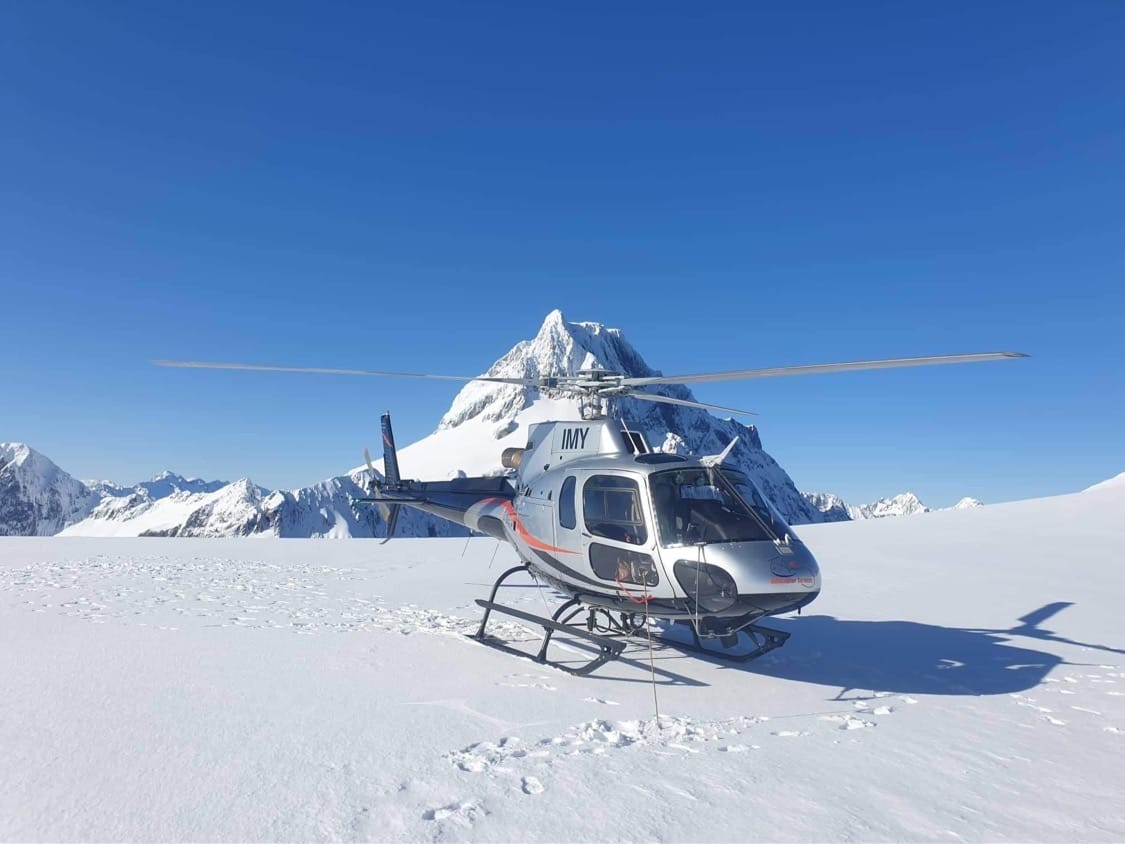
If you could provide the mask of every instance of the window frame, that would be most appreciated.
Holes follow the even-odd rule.
[[[619,474],[599,473],[590,475],[584,480],[582,488],[582,520],[585,531],[592,536],[611,541],[634,545],[647,545],[649,541],[649,531],[640,482],[634,476]],[[610,515],[608,493],[627,493],[631,499],[631,508],[637,519],[615,518]],[[588,504],[588,496],[602,493],[602,504],[599,517],[592,521]],[[616,485],[598,486],[607,480]]]
[[[577,503],[576,499],[577,485],[577,477],[569,474],[564,480],[561,487],[558,501],[559,521],[560,527],[569,530],[577,529]],[[565,520],[565,516],[569,516],[570,521],[569,525]]]

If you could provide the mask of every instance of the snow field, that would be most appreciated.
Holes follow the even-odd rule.
[[[825,594],[804,615],[772,622],[794,634],[785,647],[750,665],[732,667],[660,647],[654,651],[660,719],[655,714],[647,646],[631,643],[623,659],[581,679],[485,648],[463,635],[475,631],[480,598],[513,557],[489,539],[365,541],[31,538],[0,541],[0,748],[0,838],[7,840],[899,840],[1121,840],[1125,833],[1125,646],[1117,609],[1125,576],[1115,564],[1125,547],[1125,491],[1111,487],[1071,496],[889,520],[802,528],[825,573]],[[525,582],[502,590],[501,600],[534,612],[557,605],[553,594]],[[489,631],[533,649],[539,634],[494,615]]]

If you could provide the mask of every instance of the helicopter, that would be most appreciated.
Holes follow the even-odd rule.
[[[377,472],[366,449],[363,454],[370,473],[370,496],[354,500],[356,505],[377,505],[387,522],[387,542],[393,535],[402,506],[412,507],[512,545],[521,563],[498,575],[487,598],[475,601],[484,611],[474,639],[491,647],[581,676],[621,656],[628,639],[642,636],[721,661],[748,662],[784,645],[790,634],[759,623],[767,617],[797,611],[814,601],[821,591],[821,572],[813,554],[749,475],[723,464],[738,440],[732,440],[720,454],[691,457],[651,450],[642,434],[608,411],[610,402],[619,397],[748,415],[746,411],[644,391],[651,386],[1004,360],[1028,357],[1020,352],[988,352],[748,369],[675,376],[636,377],[600,369],[533,378],[437,375],[373,370],[156,360],[159,366],[419,378],[511,384],[579,398],[579,420],[532,423],[525,446],[502,450],[502,474],[437,481],[412,480],[402,477],[389,413],[382,414],[383,473]],[[496,601],[504,582],[521,572],[554,589],[567,599],[548,617]],[[495,612],[541,627],[544,636],[534,655],[488,633],[488,622]],[[557,632],[593,656],[579,665],[548,659],[548,649]]]

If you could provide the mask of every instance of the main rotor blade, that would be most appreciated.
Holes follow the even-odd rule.
[[[675,398],[662,395],[637,392],[631,392],[623,394],[630,398],[660,403],[664,403],[701,409],[723,411],[743,415],[758,415],[754,412]]]
[[[322,374],[418,378],[463,382],[480,381],[513,384],[524,386],[537,386],[540,382],[536,379],[526,379],[480,376],[459,376],[353,369],[308,367],[264,365],[239,363],[219,363],[191,361],[154,360],[153,364],[164,367],[230,370],[267,371]]]
[[[654,384],[681,384],[728,380],[762,378],[879,369],[991,361],[1029,357],[1025,354],[1017,352],[997,352],[931,356],[809,365],[804,365],[727,371],[678,376],[628,377],[622,379],[621,384],[625,386],[640,386]]]

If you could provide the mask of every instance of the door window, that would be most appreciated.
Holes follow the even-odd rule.
[[[591,567],[599,578],[626,584],[634,584],[655,587],[659,582],[659,577],[652,558],[648,554],[592,542],[589,548]]]
[[[571,529],[575,528],[576,524],[575,492],[576,482],[575,476],[568,476],[564,481],[561,488],[558,505],[560,527]]]
[[[593,535],[631,544],[645,544],[647,540],[647,531],[640,502],[639,486],[636,480],[628,477],[615,475],[594,475],[585,482],[583,492],[584,527]]]

